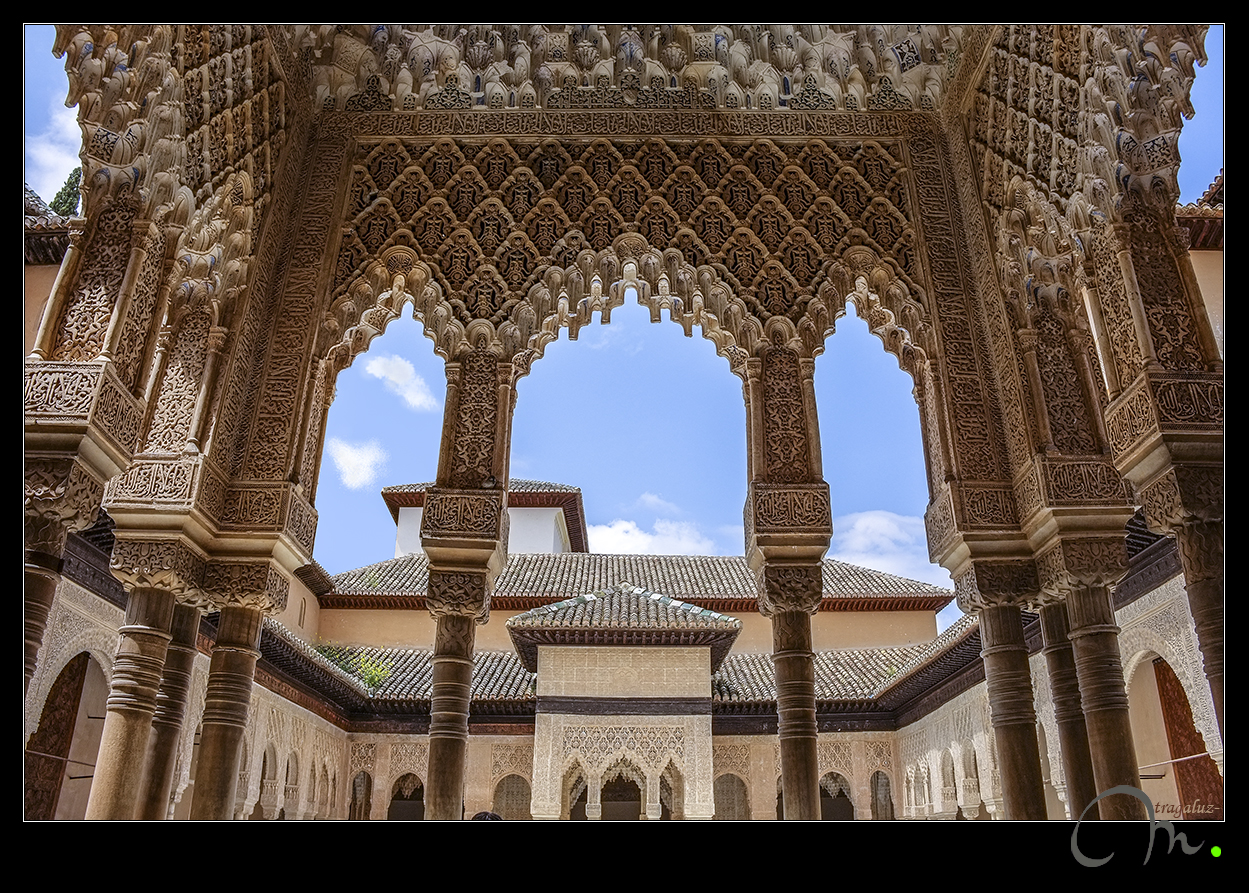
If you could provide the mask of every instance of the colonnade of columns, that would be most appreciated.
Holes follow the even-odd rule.
[[[169,554],[144,550],[152,560],[143,568],[126,561],[136,555],[130,542],[114,553],[114,572],[129,584],[126,613],[119,637],[96,768],[86,812],[87,819],[162,819],[168,816],[178,746],[187,712],[201,611],[192,601],[202,600],[204,593],[186,588],[186,580],[170,567]],[[264,609],[256,604],[225,603],[220,608],[216,639],[211,652],[192,819],[223,820],[233,818],[243,736],[248,719]]]

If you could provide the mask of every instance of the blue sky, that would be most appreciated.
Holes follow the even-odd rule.
[[[669,320],[652,325],[647,311],[630,301],[612,313],[610,325],[586,327],[574,343],[564,331],[518,387],[510,474],[582,487],[592,551],[741,555],[746,476],[744,407],[740,381],[697,331],[691,339]],[[852,311],[841,320],[816,363],[816,388],[825,478],[830,486],[835,519],[830,557],[950,587],[948,572],[928,563],[922,515],[928,498],[916,407],[910,379]],[[340,376],[331,412],[316,504],[320,518],[314,557],[332,574],[393,556],[395,529],[378,491],[386,485],[434,479],[445,387],[443,366],[409,310]],[[52,28],[26,26],[25,180],[49,201],[77,162],[79,134],[72,109],[63,108],[67,87],[62,61],[51,57]],[[1221,25],[1207,35],[1208,65],[1199,70],[1191,98],[1198,115],[1185,125],[1180,144],[1182,201],[1195,201],[1223,166],[1223,30]],[[952,605],[940,619],[944,628],[958,613]]]

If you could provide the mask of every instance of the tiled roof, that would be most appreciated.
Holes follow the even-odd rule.
[[[430,699],[432,688],[432,650],[416,649],[331,646],[315,647],[304,643],[271,618],[266,620],[265,633],[280,639],[287,649],[280,668],[298,678],[320,677],[316,688],[337,691],[336,701],[346,699],[358,710],[373,712],[410,712]],[[864,710],[891,710],[898,699],[896,687],[919,680],[978,629],[976,618],[966,614],[933,641],[908,647],[822,651],[814,654],[817,702],[858,702]],[[777,694],[772,658],[767,654],[728,654],[712,672],[712,701],[732,711],[734,705],[775,705]],[[518,708],[535,703],[535,673],[525,667],[526,661],[515,653],[479,651],[475,653],[470,695],[473,702],[508,702]],[[656,616],[669,612],[688,613],[676,622],[692,623],[689,633],[736,636],[736,629],[724,630],[724,622],[733,620],[705,610],[697,614],[673,599],[654,598],[655,604],[635,607],[654,607]],[[610,593],[601,599],[573,598],[555,610],[540,609],[529,614],[555,620],[554,630],[562,630],[589,609],[591,622],[609,623],[603,609],[611,604]],[[374,689],[364,682],[370,665],[384,677]],[[529,632],[549,632],[552,628],[530,618]],[[650,601],[653,594],[633,591],[633,596]],[[266,659],[272,659],[271,648],[261,640]],[[620,604],[634,606],[634,599],[626,598]]]
[[[743,610],[743,606],[728,607],[735,602],[753,602],[757,596],[756,582],[743,557],[628,555],[588,553],[520,554],[511,556],[495,584],[494,597],[502,608],[507,599],[556,599],[609,589],[625,583],[688,602],[719,604],[726,610]],[[823,563],[824,601],[847,599],[875,601],[880,600],[897,610],[896,599],[907,598],[942,607],[954,597],[952,592],[930,584],[827,559]],[[416,553],[333,575],[334,593],[340,596],[385,596],[402,595],[423,597],[428,581],[428,559]]]
[[[429,700],[432,692],[432,650],[411,649],[332,646],[323,649],[317,656],[334,666],[335,670],[348,674],[362,686],[366,668],[372,668],[384,678],[373,692],[373,698],[384,700],[419,701]],[[479,651],[475,653],[470,694],[471,700],[532,700],[534,675],[525,669],[516,655],[510,652],[491,652]]]
[[[902,672],[902,667],[914,658],[920,646],[898,648],[862,649],[817,652],[815,656],[816,700],[865,700],[873,698],[885,685]],[[712,678],[713,700],[720,702],[749,702],[772,701],[776,700],[776,684],[771,654],[730,654]]]
[[[615,587],[538,607],[508,619],[506,626],[526,668],[537,671],[538,645],[629,645],[633,646],[674,645],[710,647],[711,667],[717,668],[728,653],[741,628],[740,620],[625,583]]]
[[[622,584],[615,588],[579,596],[549,605],[538,607],[509,619],[506,624],[509,629],[545,627],[550,628],[696,628],[741,630],[740,620],[637,587]]]
[[[512,478],[509,483],[509,492],[568,492],[573,493],[580,492],[580,488],[564,484],[549,482]],[[436,485],[433,481],[384,487],[381,492],[407,493],[422,492]]]
[[[69,245],[68,219],[57,215],[28,185],[24,183],[24,258],[26,263],[47,265],[60,263]]]

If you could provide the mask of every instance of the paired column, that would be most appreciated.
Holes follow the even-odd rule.
[[[171,630],[172,639],[168,647],[149,738],[144,776],[135,818],[147,820],[162,820],[168,816],[176,759],[189,697],[200,617],[200,610],[192,605],[179,604],[174,607]]]
[[[86,812],[87,819],[130,819],[134,816],[158,689],[170,640],[175,598],[171,591],[152,588],[135,588],[130,591],[113,670],[112,683],[94,778]]]
[[[988,694],[1007,820],[1044,820],[1047,816],[1037,736],[1032,684],[1020,607],[1012,603],[981,606],[979,613],[982,650]]]
[[[54,599],[55,591],[60,579],[60,559],[47,553],[26,551],[24,570],[24,693],[28,688],[35,671],[42,638]]]
[[[1115,622],[1109,587],[1104,585],[1075,584],[1066,598],[1068,621],[1087,732],[1094,782],[1098,793],[1120,785],[1140,787],[1139,769],[1135,753],[1121,658],[1117,640],[1119,629]],[[1117,796],[1101,800],[1098,805],[1101,817],[1110,820],[1147,818],[1144,805],[1134,797]]]
[[[1093,774],[1086,723],[1082,707],[1073,648],[1068,635],[1067,608],[1061,601],[1040,606],[1040,619],[1052,699],[1058,729],[1068,806],[1073,817],[1081,816],[1088,804],[1096,798],[1097,792]],[[1097,819],[1097,806],[1084,819]]]
[[[1193,618],[1199,646],[1202,653],[1205,674],[1209,685],[1221,738],[1223,734],[1224,654],[1224,524],[1220,521],[1190,521],[1174,528],[1183,567],[1190,611]]]
[[[227,605],[221,609],[216,642],[212,652],[203,719],[200,749],[191,818],[195,820],[228,820],[233,817],[242,740],[247,722],[264,611],[259,606]]]
[[[24,535],[25,549],[24,572],[24,693],[36,670],[38,654],[60,577],[62,553],[69,533],[90,525],[97,516],[103,491],[103,483],[75,457],[32,455],[29,440],[24,472]],[[28,412],[39,407],[27,405]]]

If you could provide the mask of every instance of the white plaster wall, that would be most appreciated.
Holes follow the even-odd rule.
[[[510,554],[538,553],[543,554],[557,554],[570,551],[571,547],[561,508],[508,508],[509,524],[508,550]],[[420,527],[423,509],[419,507],[400,507],[399,512],[395,557],[421,552]]]

